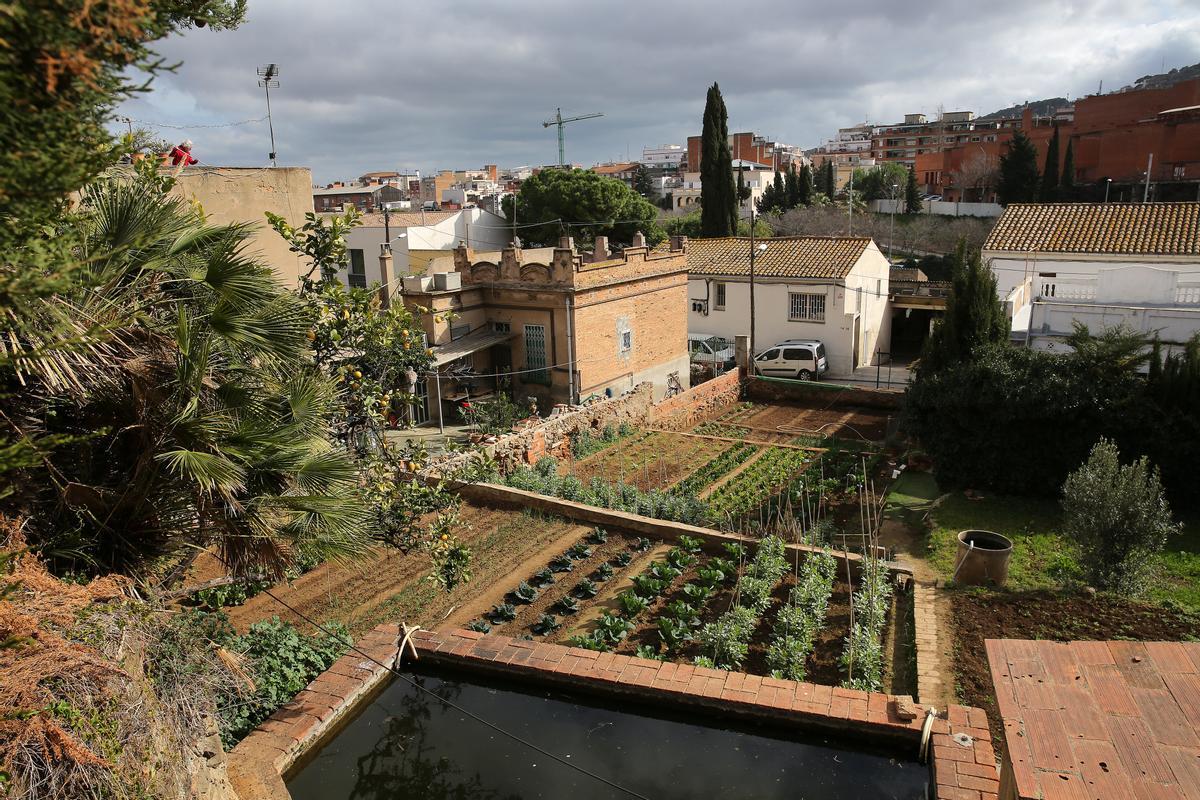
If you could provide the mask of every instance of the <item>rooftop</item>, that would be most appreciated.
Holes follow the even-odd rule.
[[[618,163],[598,165],[592,168],[593,172],[603,175],[610,174],[616,174],[636,169],[639,165],[634,162],[626,162],[624,163]]]
[[[1112,800],[1131,798],[1200,798],[1200,643],[1115,641],[1061,642],[1017,640],[987,640],[986,647],[1005,735],[1015,793],[1018,798],[1073,797]]]
[[[462,212],[456,211],[391,211],[388,215],[388,224],[395,228],[430,226],[435,225]],[[361,214],[362,227],[384,227],[384,215],[380,213]]]
[[[1168,255],[1200,256],[1200,202],[1172,202],[1166,203],[1085,203],[1013,204],[1006,208],[984,245],[983,250],[1024,252]]]
[[[757,255],[755,261],[756,275],[760,277],[845,278],[871,243],[871,238],[799,236],[770,238],[758,241],[767,245],[766,251]],[[750,241],[749,237],[724,237],[718,238],[689,240],[687,255],[689,273],[696,275],[740,276],[749,274]]]

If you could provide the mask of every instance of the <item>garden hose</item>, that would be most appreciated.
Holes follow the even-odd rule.
[[[927,711],[926,717],[923,724],[919,749],[919,762],[923,764],[928,762],[929,749],[932,732],[933,723],[937,716],[936,708],[930,707]]]

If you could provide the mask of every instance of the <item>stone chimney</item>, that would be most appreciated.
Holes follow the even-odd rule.
[[[569,236],[561,236],[559,242],[558,249],[570,250],[573,254],[575,248],[573,238]]]
[[[644,234],[638,230],[632,238],[631,247],[646,247],[646,240]]]
[[[677,236],[670,236],[670,243],[669,247],[672,252],[686,252],[688,240],[686,236],[677,235]]]
[[[381,244],[381,249],[379,257],[379,263],[381,283],[379,291],[380,301],[383,308],[388,308],[390,305],[390,299],[391,283],[393,279],[393,260],[390,245],[386,244]]]

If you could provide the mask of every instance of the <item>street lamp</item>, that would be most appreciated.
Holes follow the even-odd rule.
[[[1109,192],[1112,182],[1112,178],[1106,178],[1106,185],[1104,202],[1107,204],[1109,200]]]
[[[752,363],[756,354],[755,345],[755,260],[757,253],[766,252],[767,244],[755,244],[755,229],[754,206],[752,202],[750,221],[750,257],[749,272],[750,282],[749,286],[750,302],[750,327],[749,340],[750,360]],[[753,375],[753,366],[751,362],[750,368]]]

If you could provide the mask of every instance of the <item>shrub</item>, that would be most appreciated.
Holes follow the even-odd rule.
[[[1102,439],[1094,446],[1086,463],[1068,477],[1063,487],[1064,531],[1080,544],[1082,564],[1089,581],[1098,588],[1129,595],[1137,594],[1144,589],[1152,570],[1155,555],[1163,549],[1169,537],[1179,530],[1179,525],[1173,522],[1157,469],[1152,467],[1145,456],[1130,464],[1120,465],[1118,448],[1113,442]]]

